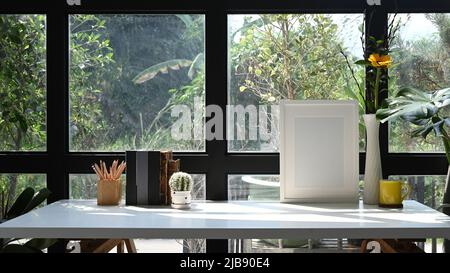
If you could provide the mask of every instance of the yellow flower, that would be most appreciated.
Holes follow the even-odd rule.
[[[373,54],[371,54],[368,59],[373,67],[378,68],[388,68],[391,66],[392,62],[392,60],[390,56],[388,55],[381,55],[377,53]]]

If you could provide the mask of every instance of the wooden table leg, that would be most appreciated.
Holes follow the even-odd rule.
[[[90,240],[81,240],[80,243],[80,247],[81,253],[107,253],[122,242],[124,240],[118,239],[92,239]]]
[[[398,253],[399,251],[395,242],[395,240],[390,239],[387,239],[383,240],[377,240],[381,247],[381,252],[384,253]]]
[[[370,240],[363,240],[362,244],[361,242],[360,251],[362,253],[366,253],[367,251],[367,245],[369,241]]]
[[[128,253],[137,253],[137,252],[133,239],[124,239],[124,240]]]
[[[117,246],[117,253],[124,253],[124,240],[121,240],[119,244]]]
[[[117,253],[125,253],[125,245],[128,253],[137,253],[136,247],[132,239],[81,239],[79,244],[80,246],[80,253],[108,253],[115,247],[117,247]]]

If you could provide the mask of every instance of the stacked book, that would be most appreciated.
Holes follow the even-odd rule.
[[[171,194],[168,181],[173,173],[180,171],[180,160],[174,160],[172,151],[127,151],[126,154],[127,167],[126,186],[126,205],[170,205],[171,201]]]

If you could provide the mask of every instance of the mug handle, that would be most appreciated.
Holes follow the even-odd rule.
[[[409,196],[412,191],[412,188],[408,182],[404,182],[402,185],[402,193],[403,193],[401,197],[402,201],[403,200]]]

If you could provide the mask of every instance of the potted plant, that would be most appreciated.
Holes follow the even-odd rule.
[[[356,64],[366,66],[369,72],[366,80],[368,83],[368,91],[367,96],[363,96],[363,100],[366,108],[366,114],[363,115],[366,131],[366,152],[363,199],[365,204],[378,204],[379,192],[379,182],[382,177],[382,169],[379,142],[379,131],[380,123],[376,116],[377,110],[381,108],[382,101],[380,101],[381,93],[385,91],[382,87],[386,81],[387,69],[391,67],[392,61],[387,45],[384,40],[377,41],[371,36],[373,42],[376,44],[374,52],[369,55],[367,59],[356,62]]]
[[[379,132],[380,122],[376,117],[377,110],[381,109],[384,102],[382,94],[387,92],[388,69],[397,66],[393,62],[390,52],[390,47],[396,38],[401,26],[401,21],[396,19],[396,13],[389,22],[387,35],[383,37],[368,36],[367,42],[361,38],[364,55],[364,59],[359,60],[354,64],[364,66],[366,70],[366,76],[365,81],[359,82],[347,55],[342,49],[340,50],[344,58],[359,91],[356,95],[356,97],[365,111],[363,118],[366,131],[366,150],[363,197],[364,203],[373,205],[378,204],[379,194],[379,182],[382,177],[382,168],[379,144]],[[364,85],[368,89],[365,93]]]
[[[9,205],[7,194],[3,190],[0,195],[0,224],[24,214],[30,211],[38,206],[47,199],[50,194],[49,190],[45,188],[42,189],[36,193],[34,189],[29,187],[24,190],[17,198],[13,204]],[[18,243],[19,238],[0,238],[0,253],[38,253],[54,244],[58,240],[54,239],[32,239],[23,244]]]
[[[413,88],[406,87],[400,89],[396,95],[387,100],[388,108],[377,110],[377,118],[384,122],[399,118],[415,125],[415,129],[411,133],[412,137],[421,137],[426,138],[432,132],[442,140],[445,151],[447,161],[450,165],[450,137],[447,131],[450,126],[450,117],[444,109],[450,105],[450,88],[439,90],[429,93]],[[450,167],[448,169],[443,202],[443,212],[450,216],[450,208],[448,204],[450,204],[450,186],[449,182],[450,178]],[[450,245],[447,239],[444,243],[445,253],[450,252]]]
[[[171,189],[171,197],[172,201],[171,206],[174,208],[189,208],[191,203],[191,192],[193,185],[193,180],[191,176],[187,173],[183,172],[175,172],[171,177],[169,181],[169,185]]]

